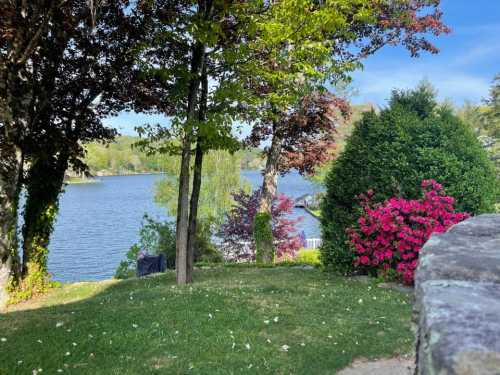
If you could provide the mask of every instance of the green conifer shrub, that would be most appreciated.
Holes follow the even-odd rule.
[[[368,112],[356,123],[355,128],[348,140],[344,151],[333,165],[326,179],[327,192],[323,201],[321,219],[323,243],[321,250],[322,261],[325,266],[343,274],[353,272],[353,255],[347,243],[346,229],[352,226],[360,216],[360,209],[356,196],[371,189],[375,191],[374,202],[381,202],[390,197],[396,196],[412,199],[418,199],[420,182],[427,179],[433,179],[442,183],[447,194],[455,198],[457,211],[475,214],[494,211],[494,205],[497,200],[498,184],[493,166],[469,126],[457,117],[450,108],[438,105],[433,92],[424,84],[413,91],[394,91],[388,107],[379,113]]]

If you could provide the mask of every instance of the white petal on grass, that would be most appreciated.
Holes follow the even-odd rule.
[[[63,322],[57,322],[56,324],[56,328],[62,327],[64,324]]]
[[[287,352],[288,352],[289,346],[285,344],[286,345],[282,345],[281,347],[282,351]]]
[[[249,350],[251,349],[251,347],[249,343],[248,343],[246,344],[245,345],[246,349]]]
[[[264,320],[264,321],[265,324],[269,324],[271,322],[268,320]]]
[[[134,323],[132,325],[133,328],[138,328],[138,325]]]
[[[279,321],[279,317],[277,316],[275,317],[274,317],[273,321],[277,323]]]
[[[7,338],[3,337],[1,338],[0,339],[1,342],[6,342],[7,340]]]

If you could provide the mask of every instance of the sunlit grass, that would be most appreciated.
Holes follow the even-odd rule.
[[[68,285],[54,291],[42,300],[16,307],[14,311],[0,316],[0,374],[30,374],[41,369],[43,374],[67,373],[76,374],[232,374],[241,373],[266,374],[332,374],[358,357],[372,358],[392,356],[410,351],[414,340],[410,327],[410,304],[406,295],[357,281],[332,277],[318,270],[283,268],[256,269],[220,268],[197,271],[195,285],[180,288],[174,285],[174,273],[139,280],[114,281]]]

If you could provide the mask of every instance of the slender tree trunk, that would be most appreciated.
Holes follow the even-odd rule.
[[[16,265],[17,259],[17,217],[19,194],[19,178],[22,168],[22,153],[20,149],[5,139],[2,134],[0,137],[0,234],[0,309],[5,306],[8,299],[8,293],[7,288],[10,278],[17,275]]]
[[[39,281],[43,283],[47,280],[48,272],[47,266],[48,250],[49,243],[58,211],[60,194],[63,188],[65,172],[68,166],[68,156],[61,154],[57,158],[53,156],[44,157],[34,161],[31,166],[28,175],[26,203],[24,211],[23,244],[22,274],[25,279],[31,272],[37,272],[41,279]]]
[[[200,70],[203,63],[204,55],[204,45],[198,42],[193,49],[193,54],[191,64],[191,71],[192,77],[189,84],[188,97],[188,106],[187,110],[185,134],[182,142],[181,163],[181,168],[179,178],[179,186],[176,233],[176,277],[178,285],[183,285],[187,283],[188,251],[189,206],[190,165],[191,157],[191,150],[193,135],[193,123],[196,119],[195,118],[200,82]]]
[[[203,151],[199,142],[197,142],[193,175],[193,185],[190,204],[190,218],[188,236],[188,255],[187,278],[187,282],[190,283],[193,281],[193,273],[195,253],[197,244],[196,242],[198,225],[197,227],[197,218],[201,185],[202,173],[203,155]]]
[[[259,211],[271,214],[272,201],[277,193],[277,185],[279,170],[279,164],[282,147],[282,139],[276,134],[273,136],[271,145],[267,153],[267,158],[266,165],[263,176],[262,194],[261,197]]]
[[[199,200],[201,188],[203,159],[204,154],[202,146],[202,141],[199,134],[197,138],[193,175],[192,190],[190,204],[190,213],[188,235],[188,251],[187,274],[187,282],[190,283],[193,281],[193,275],[195,252],[197,244],[196,241],[198,225],[198,214]],[[203,123],[206,119],[206,115],[208,103],[208,81],[206,65],[206,60],[205,60],[202,67],[201,84],[201,91],[198,115],[199,127],[203,126]]]
[[[267,158],[266,165],[263,176],[263,182],[261,192],[259,211],[254,224],[255,239],[257,252],[256,254],[257,262],[262,263],[272,263],[274,260],[274,239],[272,236],[272,202],[277,193],[277,183],[279,171],[279,164],[283,141],[276,129],[275,124],[271,145],[267,152]]]

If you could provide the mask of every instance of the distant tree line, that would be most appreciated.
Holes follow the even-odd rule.
[[[119,136],[112,142],[108,144],[94,143],[85,144],[86,155],[84,160],[88,167],[90,174],[103,176],[108,175],[118,175],[139,173],[162,172],[167,172],[171,169],[168,167],[175,163],[179,156],[163,154],[148,154],[142,150],[133,146],[138,142],[140,138],[132,136]],[[242,169],[260,169],[264,162],[261,149],[247,148],[236,152],[238,160]],[[70,170],[68,174],[74,174]]]

